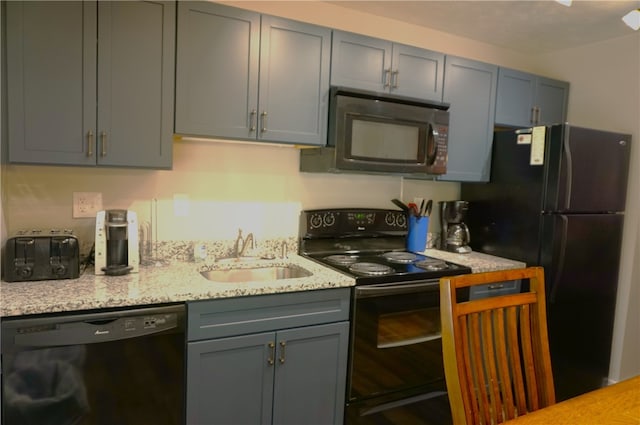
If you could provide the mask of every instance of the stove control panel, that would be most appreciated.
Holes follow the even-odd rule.
[[[402,211],[381,209],[323,209],[321,210],[311,210],[303,211],[301,215],[301,235],[306,237],[340,235],[360,233],[375,233],[401,235],[407,233],[407,221],[406,216]]]

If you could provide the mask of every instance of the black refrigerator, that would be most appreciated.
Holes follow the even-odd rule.
[[[490,183],[464,183],[461,187],[461,199],[469,201],[468,222],[472,248],[477,251],[522,261],[529,265],[539,265],[545,268],[549,339],[557,401],[563,400],[607,384],[612,340],[631,142],[629,135],[562,124],[494,133]]]

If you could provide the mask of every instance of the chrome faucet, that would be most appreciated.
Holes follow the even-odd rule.
[[[244,256],[246,248],[250,241],[251,244],[250,249],[254,249],[255,248],[254,237],[252,233],[249,233],[246,237],[243,242],[242,250],[241,250],[239,255],[240,257]]]
[[[281,250],[280,257],[283,259],[288,258],[288,247],[286,241],[282,241],[281,246]]]
[[[234,246],[234,257],[237,258],[244,256],[247,246],[250,241],[252,250],[255,246],[253,233],[249,233],[244,239],[240,228]]]

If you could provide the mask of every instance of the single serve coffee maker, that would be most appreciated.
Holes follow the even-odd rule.
[[[468,208],[468,201],[445,201],[439,202],[440,208],[441,238],[440,249],[457,253],[468,253],[472,251],[469,246],[470,240],[470,235],[468,227],[464,222]]]
[[[118,209],[98,211],[96,218],[95,243],[95,275],[120,275],[139,271],[139,243],[137,214],[133,211]]]

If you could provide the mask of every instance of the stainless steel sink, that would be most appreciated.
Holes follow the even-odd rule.
[[[287,265],[285,266],[270,266],[250,268],[239,268],[220,270],[201,271],[202,276],[211,281],[220,282],[234,282],[257,281],[266,281],[295,278],[308,277],[313,274],[307,270],[297,265]]]

